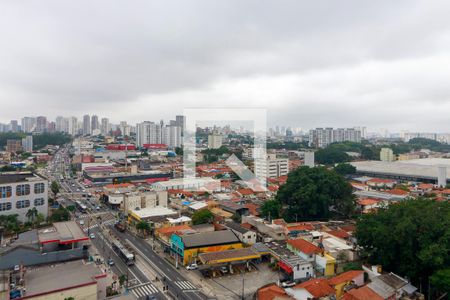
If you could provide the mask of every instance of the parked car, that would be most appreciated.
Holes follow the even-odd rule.
[[[224,266],[220,268],[220,270],[223,274],[227,274],[229,271],[230,270],[226,267]]]
[[[80,220],[79,223],[80,225],[84,225],[85,224],[84,220]]]
[[[113,259],[111,258],[109,258],[107,262],[107,263],[109,266],[113,266],[115,264]]]
[[[198,265],[195,263],[193,263],[189,265],[185,268],[188,270],[194,270],[198,269]]]
[[[92,233],[88,236],[92,239],[95,239],[95,235],[96,234]]]

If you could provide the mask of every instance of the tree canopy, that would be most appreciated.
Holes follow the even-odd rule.
[[[404,201],[397,204],[391,204],[387,208],[378,210],[378,212],[362,216],[358,221],[355,235],[361,248],[361,253],[369,262],[382,265],[384,269],[408,277],[417,285],[421,280],[424,286],[428,286],[428,278],[439,270],[450,267],[450,202],[437,202],[430,200],[418,199]],[[434,276],[436,282],[447,277],[438,275]]]
[[[202,209],[193,213],[192,218],[193,225],[197,225],[202,224],[209,223],[213,220],[214,216],[213,215],[210,211],[206,209]]]
[[[334,147],[326,147],[328,148],[321,149],[315,152],[315,159],[317,163],[327,165],[333,165],[337,163],[341,163],[350,161],[351,157],[346,153],[345,152]]]
[[[351,164],[345,163],[340,163],[334,167],[335,172],[342,175],[348,175],[356,173],[356,167],[352,166]]]
[[[279,218],[280,217],[281,205],[277,200],[273,199],[264,202],[261,207],[261,215],[266,218],[275,219]]]
[[[287,221],[300,220],[328,219],[332,217],[337,217],[346,218],[352,216],[355,208],[355,199],[352,193],[352,187],[341,175],[324,167],[316,167],[312,168],[306,167],[300,167],[289,174],[286,184],[282,185],[277,193],[276,200],[283,204],[282,215]]]

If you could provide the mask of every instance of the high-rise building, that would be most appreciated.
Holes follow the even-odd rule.
[[[166,146],[173,148],[182,146],[181,145],[181,127],[174,125],[168,125],[163,128],[162,133],[162,143],[168,145]]]
[[[216,130],[209,135],[208,136],[208,149],[218,149],[222,146],[222,142],[223,138]]]
[[[184,132],[186,128],[186,117],[182,115],[177,115],[176,118],[176,125],[181,128],[181,134],[183,137],[184,133]]]
[[[100,129],[100,127],[99,120],[97,115],[93,115],[91,118],[91,133],[92,133],[96,130]]]
[[[138,147],[143,147],[145,143],[146,144],[161,144],[162,140],[161,125],[153,122],[145,121],[146,122],[138,123],[136,126],[136,142]]]
[[[340,128],[336,129],[330,128],[318,128],[310,130],[309,135],[309,147],[323,148],[327,147],[331,143],[348,141],[355,142],[361,142],[361,131],[353,128]]]
[[[10,131],[15,133],[16,132],[20,131],[19,130],[18,121],[16,120],[11,120],[10,123]]]
[[[74,136],[78,134],[78,121],[76,117],[69,117],[67,120],[67,131],[70,135]]]
[[[390,148],[382,148],[380,152],[380,160],[383,161],[387,162],[391,162],[395,161],[395,156],[392,149]]]
[[[91,120],[89,115],[84,115],[83,118],[83,132],[82,130],[83,135],[90,135],[92,131],[91,130]]]
[[[101,121],[101,132],[103,136],[105,136],[109,135],[110,130],[111,130],[109,122],[109,119],[107,118],[102,118]]]
[[[255,160],[255,173],[256,177],[260,179],[271,178],[275,178],[289,174],[288,173],[289,164],[287,158],[277,158],[275,154],[268,154],[266,159],[259,159]]]
[[[23,117],[21,121],[21,123],[22,131],[26,133],[30,133],[34,131],[36,126],[36,118],[30,117]]]
[[[28,152],[32,152],[33,150],[33,136],[31,135],[27,135],[26,137],[22,139],[22,147],[23,151]]]
[[[121,121],[119,126],[119,130],[120,130],[122,136],[130,136],[131,134],[131,126],[126,123],[128,122],[124,121]]]
[[[60,116],[57,116],[55,120],[55,131],[58,132],[65,132],[64,129],[64,117]]]
[[[46,132],[48,128],[47,119],[45,116],[38,116],[36,119],[36,132],[41,133],[42,133]]]

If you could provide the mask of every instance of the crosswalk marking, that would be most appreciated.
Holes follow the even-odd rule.
[[[184,290],[197,290],[197,287],[190,282],[188,281],[178,281],[174,283],[181,289]]]
[[[145,296],[154,294],[158,293],[158,292],[157,288],[150,283],[143,285],[131,289],[132,293],[138,298],[145,297]]]

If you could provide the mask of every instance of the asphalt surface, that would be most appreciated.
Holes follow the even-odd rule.
[[[151,246],[143,240],[134,236],[128,232],[123,233],[116,230],[113,226],[108,227],[114,231],[115,236],[119,238],[122,242],[132,246],[135,253],[143,258],[148,265],[158,274],[158,278],[166,284],[169,292],[174,299],[199,300],[211,299],[204,294],[167,261],[154,252]],[[48,178],[50,182],[55,181],[60,185],[60,194],[62,198],[60,201],[64,206],[73,205],[76,200],[80,201],[88,207],[88,213],[105,212],[111,211],[106,206],[102,206],[95,197],[83,197],[83,195],[88,193],[85,188],[79,181],[75,179],[70,167],[69,145],[61,148],[54,156],[53,160],[44,172],[44,175]],[[135,265],[127,266],[123,260],[112,250],[111,243],[108,239],[109,235],[103,233],[101,226],[95,228],[89,229],[89,233],[95,233],[95,238],[90,240],[102,257],[106,260],[111,257],[114,261],[114,265],[110,266],[115,275],[128,274],[130,290],[138,299],[146,299],[146,295],[151,295],[155,298],[148,299],[168,299],[165,295],[150,282],[149,278]],[[79,217],[82,213],[78,212],[75,215]],[[96,210],[97,206],[101,206],[101,210]],[[138,291],[132,291],[134,285]]]
[[[127,232],[122,233],[114,229],[115,235],[119,237],[123,241],[127,242],[129,245],[133,245],[138,255],[141,255],[164,281],[168,286],[169,291],[176,299],[199,300],[211,299],[204,294],[189,283],[188,279],[178,272],[179,271],[168,262],[157,254],[148,243]]]

